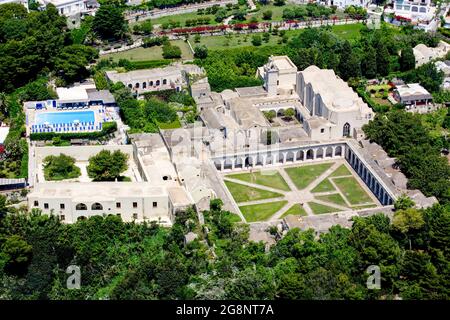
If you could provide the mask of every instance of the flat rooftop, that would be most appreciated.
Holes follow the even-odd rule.
[[[56,90],[59,100],[63,102],[64,101],[88,101],[89,99],[88,95],[86,91],[86,88],[81,86],[77,86],[75,87],[71,87],[67,88],[61,87],[56,88]]]
[[[134,198],[148,196],[163,196],[167,195],[166,188],[153,186],[149,183],[143,182],[100,182],[78,183],[67,183],[62,182],[58,183],[40,183],[35,185],[34,190],[31,195],[34,196],[49,198],[72,198],[73,202],[80,201],[92,201],[94,194],[96,201],[105,201],[114,200],[115,198],[126,197]]]

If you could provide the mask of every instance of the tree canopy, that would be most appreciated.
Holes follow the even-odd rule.
[[[96,181],[113,181],[116,179],[120,178],[122,173],[127,170],[128,166],[128,155],[124,153],[119,150],[112,152],[108,150],[102,150],[96,155],[89,158],[89,165],[87,166],[87,170],[89,177]]]

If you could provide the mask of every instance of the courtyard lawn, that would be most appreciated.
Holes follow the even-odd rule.
[[[272,198],[283,197],[283,195],[281,194],[265,190],[251,187],[244,185],[228,181],[225,181],[225,183],[230,192],[237,203],[257,200],[268,199]]]
[[[282,215],[281,218],[283,218],[289,215],[294,215],[307,216],[307,214],[304,208],[299,204],[295,204]]]
[[[287,201],[279,201],[275,202],[244,206],[240,206],[239,208],[244,216],[248,222],[263,221],[267,220],[269,218],[278,211],[284,206],[286,205]]]
[[[227,175],[227,177],[240,180],[247,182],[261,185],[269,187],[286,191],[290,191],[290,190],[287,184],[280,174],[280,173],[275,170],[271,170],[269,171],[265,171],[261,172],[261,171],[251,173],[247,173],[235,174]]]
[[[305,188],[333,165],[333,163],[322,163],[324,164],[309,165],[297,167],[287,168],[284,169],[290,177],[296,186],[300,190]]]
[[[354,177],[346,177],[342,178],[334,178],[333,180],[336,185],[352,205],[364,204],[369,203],[373,203],[371,198],[361,186],[358,182]]]
[[[343,164],[337,168],[329,177],[349,176],[351,175],[351,173],[347,167]]]
[[[174,122],[167,123],[163,123],[157,122],[158,125],[160,129],[174,129],[181,128],[182,126],[178,118],[173,121]]]
[[[309,207],[310,207],[314,214],[322,214],[336,212],[340,211],[342,210],[332,207],[323,205],[318,203],[312,202],[308,202]]]
[[[339,193],[335,193],[337,194],[331,194],[327,195],[317,196],[315,197],[316,199],[332,203],[343,206],[347,206],[346,202],[345,201]]]
[[[311,190],[314,193],[328,192],[332,191],[336,191],[335,187],[332,184],[329,180],[330,179],[324,179],[323,181],[318,184],[315,188]]]
[[[121,52],[107,54],[100,57],[103,59],[107,59],[111,58],[115,61],[119,61],[121,59],[126,59],[132,61],[141,61],[158,60],[163,59],[162,54],[162,46],[153,46],[155,47],[146,48],[140,47],[133,49]],[[182,54],[180,59],[187,60],[193,59],[193,55],[187,43],[181,40],[177,40],[169,42],[173,45],[180,47]]]

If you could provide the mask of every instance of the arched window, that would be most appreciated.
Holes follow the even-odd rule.
[[[349,123],[345,123],[343,127],[343,136],[350,136],[350,125]]]
[[[94,203],[93,205],[92,203],[91,209],[94,210],[103,210],[103,206],[99,203]]]
[[[139,88],[139,83],[136,83],[135,86],[135,88]]]
[[[76,205],[76,210],[87,210],[87,207],[84,203],[80,203]]]
[[[128,87],[131,89],[132,88],[132,84],[128,84]]]
[[[149,84],[149,86],[153,86],[153,81],[150,81]]]
[[[160,85],[160,81],[158,79],[156,82],[156,86],[159,86]]]
[[[147,86],[147,83],[145,82],[142,83],[142,87],[144,90]]]
[[[165,85],[167,84],[167,79],[163,79],[163,83],[162,81],[163,85]]]

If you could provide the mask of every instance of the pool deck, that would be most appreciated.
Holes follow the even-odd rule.
[[[88,108],[82,109],[58,109],[54,108],[40,109],[40,110],[25,108],[26,118],[26,122],[27,136],[33,133],[32,126],[36,124],[37,119],[39,115],[50,113],[54,113],[87,112],[91,111],[94,115],[94,125],[84,126],[85,130],[80,130],[79,128],[73,129],[77,126],[72,126],[70,131],[53,131],[59,129],[65,129],[60,127],[53,130],[49,129],[42,130],[45,132],[69,133],[76,132],[88,132],[99,131],[99,124],[104,122],[113,120],[114,116],[113,117],[114,112],[103,106],[99,105],[95,105]]]

